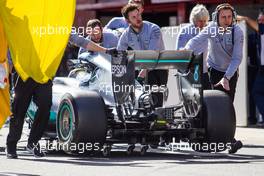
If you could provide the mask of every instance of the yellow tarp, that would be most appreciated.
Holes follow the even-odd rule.
[[[25,80],[29,77],[31,77],[36,81],[40,83],[45,83],[55,75],[67,43],[74,17],[75,11],[75,0],[0,0],[0,17],[3,23],[14,66],[15,66],[16,70],[23,80]]]
[[[62,56],[68,40],[75,13],[75,8],[76,0],[0,0],[0,18],[2,21],[4,30],[9,48],[11,52],[12,60],[16,70],[23,80],[25,80],[31,77],[37,82],[41,83],[45,83],[54,76],[60,63]],[[9,98],[7,90],[1,90],[0,95],[0,128],[2,122],[5,121],[7,115],[9,115]],[[0,32],[0,51],[1,61],[5,61],[6,57],[6,43],[3,36],[3,31]]]
[[[9,92],[9,88],[8,86],[4,89],[0,89],[0,129],[5,122],[8,116],[11,114],[10,109],[10,103]],[[7,61],[7,42],[4,33],[2,23],[0,18],[0,63],[5,65],[7,70],[8,70]]]

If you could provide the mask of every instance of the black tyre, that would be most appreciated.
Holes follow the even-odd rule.
[[[102,146],[105,141],[106,137],[107,125],[107,120],[105,112],[105,105],[103,99],[95,92],[89,92],[80,92],[72,94],[65,94],[62,99],[59,108],[57,117],[56,122],[57,135],[59,140],[60,146],[65,152],[70,153],[77,153],[79,154],[100,151]]]
[[[230,147],[230,143],[234,138],[236,127],[236,120],[234,107],[228,95],[221,91],[215,90],[205,90],[203,96],[203,107],[202,120],[204,125],[205,131],[205,135],[203,139],[199,139],[194,142],[199,142],[199,146],[194,144],[192,148],[197,151],[208,152],[218,152],[223,151]]]

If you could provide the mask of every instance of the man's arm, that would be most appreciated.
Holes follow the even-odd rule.
[[[254,20],[249,17],[243,16],[238,15],[237,18],[238,21],[245,20],[248,25],[257,32],[259,32],[259,27],[257,21]]]
[[[116,17],[112,18],[105,26],[104,29],[108,29],[112,30],[116,29],[116,25],[117,21],[116,23]]]
[[[230,64],[225,74],[225,77],[230,80],[230,79],[234,74],[237,70],[242,60],[243,54],[243,53],[244,35],[242,30],[237,25],[236,29],[237,28],[234,32],[235,32],[234,39],[234,43],[232,56]]]
[[[128,41],[129,43],[128,38],[128,30],[126,30],[121,36],[118,42],[117,46],[117,50],[127,50],[128,48]]]
[[[111,19],[104,28],[107,29],[116,30],[114,29],[123,28],[127,28],[129,25],[128,24],[123,17],[115,17]]]
[[[233,75],[234,75],[238,68],[242,60],[243,52],[243,45],[244,39],[243,32],[237,25],[237,29],[235,31],[234,44],[232,56],[231,61],[227,70],[224,76],[218,83],[213,86],[216,87],[220,85],[222,85],[222,86],[224,89],[229,91],[230,90],[229,81]]]
[[[91,43],[90,41],[86,47],[87,50],[98,52],[106,52],[107,50],[107,49],[98,45],[91,41]]]
[[[108,48],[117,47],[117,46],[119,39],[117,36],[110,32],[103,32],[103,44],[102,46],[106,48]]]
[[[206,44],[207,46],[208,39],[209,39],[211,35],[210,32],[214,31],[216,30],[210,30],[211,27],[215,27],[216,29],[216,26],[209,25],[203,29],[198,35],[193,38],[189,40],[184,48],[186,50],[193,50],[194,52],[194,54],[199,54],[200,51],[204,49],[203,48]]]
[[[191,38],[187,36],[189,36],[185,30],[187,28],[181,28],[181,29],[177,37],[176,42],[176,48],[174,49],[179,50],[185,47],[185,46],[190,39]]]
[[[164,50],[164,43],[163,43],[161,31],[159,27],[155,25],[155,26],[152,27],[152,30],[150,38],[148,50]]]
[[[84,48],[91,51],[102,52],[106,52],[106,48],[100,46],[96,44],[90,40],[78,35],[79,34],[73,33],[71,33],[69,41],[75,45],[79,46],[80,47]]]

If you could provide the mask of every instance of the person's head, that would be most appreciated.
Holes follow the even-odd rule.
[[[216,17],[215,17],[217,21],[218,25],[224,28],[226,28],[232,25],[233,23],[236,19],[236,13],[234,9],[230,4],[226,3],[222,4],[221,4],[216,7],[215,13]]]
[[[257,19],[259,24],[264,24],[264,9],[260,9],[258,17],[258,19]]]
[[[122,12],[121,10],[123,16],[130,25],[135,29],[140,29],[142,27],[143,23],[141,13],[140,13],[137,5],[135,4],[128,4],[122,8]]]
[[[128,4],[134,4],[138,5],[139,12],[142,13],[143,13],[144,9],[144,0],[128,0]]]
[[[92,38],[90,39],[96,43],[101,43],[102,41],[102,26],[101,22],[97,19],[91,19],[93,20],[89,20],[87,23],[87,27],[86,31],[87,35],[88,35]]]
[[[209,20],[209,13],[205,6],[200,4],[197,4],[192,10],[190,14],[190,15],[189,19],[190,23],[194,24],[194,26],[199,28],[201,29],[206,26]]]
[[[262,7],[259,12],[258,19],[257,18],[258,23],[259,27],[258,25],[259,29],[259,32],[262,36],[264,33],[264,10]]]

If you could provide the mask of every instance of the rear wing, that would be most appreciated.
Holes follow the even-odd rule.
[[[175,69],[183,71],[187,71],[188,70],[191,63],[194,58],[193,52],[191,51],[187,51],[165,50],[161,51],[147,50],[136,50],[132,51],[128,51],[128,58],[133,58],[133,59],[135,63],[135,68],[138,69]]]
[[[181,73],[193,73],[189,79],[192,79],[189,81],[199,84],[201,83],[201,74],[202,69],[201,64],[203,60],[201,56],[194,56],[192,51],[183,51],[169,50],[171,51],[166,50],[162,51],[142,50],[134,50],[132,51],[119,51],[117,57],[112,57],[111,62],[112,81],[113,91],[115,86],[122,87],[126,87],[119,92],[114,92],[114,96],[117,104],[123,104],[126,100],[128,96],[134,93],[130,88],[135,86],[135,69],[139,70],[142,69],[154,70],[155,69],[167,69],[165,70],[173,69],[177,69]]]

